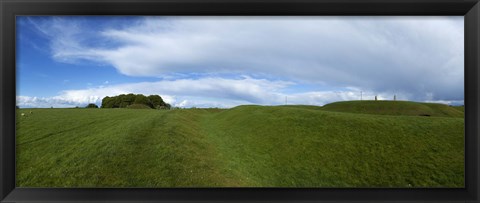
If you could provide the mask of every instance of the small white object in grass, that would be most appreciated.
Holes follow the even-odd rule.
[[[25,113],[21,113],[21,116],[25,116]]]

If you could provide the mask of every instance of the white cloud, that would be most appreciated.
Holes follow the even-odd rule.
[[[48,23],[36,24],[39,30],[51,39],[52,56],[58,61],[70,63],[89,61],[111,65],[124,75],[133,76],[152,76],[166,78],[176,75],[196,73],[205,74],[213,73],[258,74],[267,77],[280,78],[285,81],[308,82],[340,87],[351,86],[360,89],[378,92],[402,92],[412,99],[419,100],[463,100],[463,70],[464,64],[463,17],[458,17],[209,17],[148,17],[131,26],[91,31],[85,24],[68,20],[68,17],[58,18]],[[263,103],[263,97],[253,96],[261,92],[270,92],[261,88],[241,87],[244,83],[230,86],[227,93],[219,87],[208,95],[221,98],[230,93],[234,99],[245,98],[249,101]],[[179,80],[168,90],[160,89],[168,93],[176,93],[190,84],[186,81]],[[190,93],[205,92],[210,86],[208,77],[205,84],[197,83]],[[97,46],[89,42],[93,37],[111,42],[112,46]],[[129,91],[134,88],[123,87]],[[243,92],[244,88],[252,92]]]
[[[166,102],[178,107],[213,107],[228,108],[240,105],[249,104],[274,105],[284,105],[287,98],[287,104],[322,105],[336,101],[355,100],[360,100],[360,90],[353,88],[348,88],[342,91],[310,91],[291,93],[285,93],[285,89],[297,85],[293,83],[282,81],[271,81],[263,79],[256,79],[248,77],[239,79],[209,78],[192,79],[168,80],[153,82],[132,83],[106,86],[100,86],[93,88],[74,90],[68,90],[62,91],[58,96],[42,98],[38,97],[20,96],[17,97],[17,104],[22,107],[65,107],[84,106],[89,103],[101,104],[101,100],[106,96],[113,96],[131,93],[148,95],[157,94],[161,96]],[[381,93],[370,91],[363,91],[362,95],[364,100],[373,100],[376,95],[380,100],[393,99],[393,95],[388,92]],[[409,96],[400,93],[396,95],[398,100],[408,100]]]
[[[275,99],[279,95],[272,93],[294,83],[281,81],[270,81],[263,79],[255,79],[248,77],[244,77],[240,79],[209,78],[193,79],[184,79],[169,81],[167,80],[155,82],[150,82],[132,83],[99,87],[77,90],[67,90],[63,91],[57,96],[46,98],[29,97],[23,96],[17,97],[18,104],[22,106],[34,106],[35,102],[39,102],[39,106],[45,107],[46,104],[57,104],[62,103],[73,106],[78,105],[84,105],[90,103],[100,103],[105,96],[113,96],[130,93],[150,95],[155,94],[161,95],[166,102],[175,105],[185,106],[187,101],[182,100],[177,103],[177,98],[196,98],[197,102],[188,102],[189,105],[206,106],[210,104],[223,107],[232,106],[228,104],[223,105],[218,101],[230,101],[229,104],[252,103],[267,103]]]
[[[44,108],[51,108],[49,107],[62,108],[73,107],[85,104],[83,103],[79,103],[72,99],[67,98],[51,97],[40,97],[22,96],[18,96],[16,97],[17,103],[17,105],[23,108],[23,107]]]

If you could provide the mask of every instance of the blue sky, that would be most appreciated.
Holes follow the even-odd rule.
[[[226,108],[244,104],[277,105],[285,104],[285,97],[292,104],[323,105],[330,102],[346,100],[359,100],[361,91],[364,99],[373,99],[376,94],[381,99],[392,99],[395,94],[397,99],[452,104],[464,104],[464,31],[463,16],[435,17],[174,17],[99,17],[73,16],[17,16],[17,104],[21,107],[65,107],[84,106],[89,103],[100,104],[103,97],[129,93],[150,95],[156,93],[174,106],[183,107],[219,107]]]

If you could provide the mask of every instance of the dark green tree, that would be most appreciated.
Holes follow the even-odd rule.
[[[152,108],[151,103],[147,97],[141,94],[137,94],[133,103],[136,104],[143,104],[149,106],[151,108]]]
[[[98,106],[96,104],[92,103],[88,104],[85,108],[98,108]]]
[[[159,95],[150,95],[146,98],[148,98],[151,104],[151,107],[157,109],[158,109],[163,106],[166,106],[166,104],[163,100]]]
[[[127,106],[133,104],[136,98],[136,95],[131,93],[126,95],[122,98],[122,102],[127,104]]]
[[[102,99],[101,109],[102,108],[117,108],[119,107],[115,107],[115,102],[116,98],[114,97],[108,97],[108,96]]]
[[[151,108],[160,109],[169,109],[171,106],[163,101],[163,99],[158,95],[149,95],[148,97],[142,94],[131,94],[131,93],[126,95],[122,94],[117,96],[109,97],[108,96],[103,98],[102,101],[101,107],[104,108],[126,108],[134,104],[141,104],[147,106]]]

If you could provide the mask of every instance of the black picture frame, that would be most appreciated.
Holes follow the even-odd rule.
[[[480,159],[479,121],[480,107],[480,71],[480,5],[479,0],[296,0],[126,0],[70,0],[66,1],[52,0],[0,0],[0,13],[1,17],[0,30],[1,61],[0,74],[0,198],[2,202],[120,202],[184,202],[188,201],[217,202],[295,202],[303,201],[316,202],[373,202],[480,202]],[[15,19],[16,15],[262,15],[415,15],[419,16],[438,15],[462,15],[465,20],[465,160],[465,188],[448,189],[444,188],[396,189],[317,188],[319,189],[293,188],[180,188],[158,189],[134,188],[117,189],[109,188],[56,189],[52,188],[15,188],[15,111],[16,99],[15,54]]]

